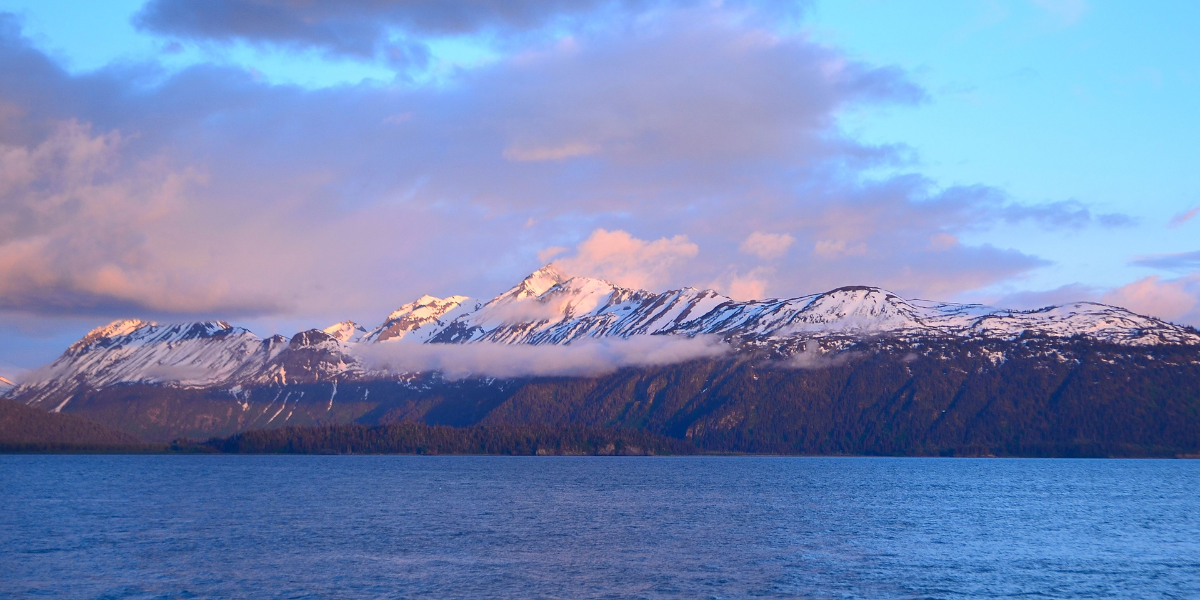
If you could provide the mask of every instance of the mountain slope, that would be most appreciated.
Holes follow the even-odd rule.
[[[543,378],[526,382],[488,413],[481,423],[603,426],[633,428],[688,440],[707,451],[809,454],[1076,456],[1171,456],[1200,454],[1200,358],[1194,350],[1178,346],[1131,354],[1119,346],[1078,339],[1065,344],[1044,338],[1027,338],[1020,341],[862,342],[818,365],[797,368],[770,361],[732,359],[623,370],[596,378]]]
[[[193,387],[221,385],[255,373],[284,348],[284,339],[278,336],[263,340],[247,330],[218,321],[163,325],[137,320],[126,320],[96,329],[69,347],[59,359],[35,372],[9,395],[21,398],[27,404],[56,411],[60,411],[76,390],[132,383],[157,383]]]

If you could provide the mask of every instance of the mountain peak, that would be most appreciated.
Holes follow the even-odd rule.
[[[416,318],[422,318],[435,314],[440,314],[446,310],[455,307],[469,299],[468,297],[459,295],[450,296],[445,298],[440,298],[429,295],[423,295],[416,300],[403,305],[389,315],[386,322],[394,321],[411,315]]]
[[[403,338],[411,332],[431,323],[437,322],[440,318],[457,309],[471,299],[466,296],[457,295],[441,298],[428,295],[424,295],[414,301],[404,305],[392,312],[382,325],[370,333],[359,339],[366,342],[381,342],[386,340]]]
[[[550,263],[535,271],[528,276],[517,285],[501,295],[496,299],[506,299],[521,300],[526,298],[540,296],[558,284],[571,278],[556,267],[555,263]]]
[[[880,293],[891,296],[897,295],[885,289],[873,286],[861,285],[849,285],[836,288],[823,293],[822,295],[865,293]]]
[[[68,352],[73,352],[88,346],[99,340],[127,335],[141,328],[154,325],[154,323],[136,319],[119,319],[108,324],[94,329],[89,332],[83,337],[68,347]]]
[[[367,333],[366,329],[353,321],[347,320],[330,326],[323,329],[322,331],[340,342],[357,342]]]

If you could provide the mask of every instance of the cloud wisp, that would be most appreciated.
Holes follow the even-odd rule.
[[[1130,264],[1138,266],[1174,271],[1195,271],[1200,270],[1200,251],[1154,255],[1137,257]]]
[[[1181,212],[1173,216],[1168,223],[1168,227],[1173,228],[1178,227],[1188,222],[1200,214],[1200,206],[1197,206]]]

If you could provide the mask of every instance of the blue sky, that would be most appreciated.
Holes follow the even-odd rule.
[[[1180,322],[1200,323],[1200,217],[1186,218],[1200,203],[1200,73],[1199,6],[1191,2],[1129,3],[1046,0],[923,2],[856,0],[811,3],[582,2],[572,10],[533,0],[492,15],[469,1],[386,6],[346,1],[333,10],[292,14],[269,0],[66,2],[0,0],[0,11],[15,14],[6,47],[15,77],[3,82],[4,146],[31,174],[8,183],[0,203],[30,223],[0,233],[0,373],[43,363],[88,329],[123,315],[158,319],[225,318],[264,334],[285,333],[350,317],[372,326],[391,309],[422,294],[491,296],[552,257],[580,272],[653,288],[694,285],[745,298],[802,294],[853,283],[885,286],[907,295],[1025,307],[1076,299],[1107,301]]]
[[[856,114],[846,120],[861,138],[879,142],[900,141],[913,147],[920,158],[920,170],[944,184],[987,182],[1025,201],[1078,200],[1137,217],[1141,225],[1114,240],[1111,232],[1083,232],[1074,236],[1046,235],[1039,231],[1000,229],[977,237],[994,243],[1017,243],[1059,263],[1033,275],[1032,285],[1047,288],[1075,278],[1097,285],[1118,285],[1128,278],[1152,273],[1145,269],[1123,265],[1132,255],[1195,251],[1198,227],[1164,227],[1173,216],[1200,204],[1200,159],[1193,146],[1200,133],[1200,94],[1200,39],[1190,33],[1200,18],[1200,6],[1189,2],[1136,3],[1036,2],[900,2],[853,1],[820,3],[812,16],[814,36],[870,60],[902,65],[933,95],[929,102],[921,107]]]

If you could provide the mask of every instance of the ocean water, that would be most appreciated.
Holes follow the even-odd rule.
[[[1142,598],[1200,598],[1200,461],[720,457],[643,458],[336,456],[0,456],[0,598]]]

